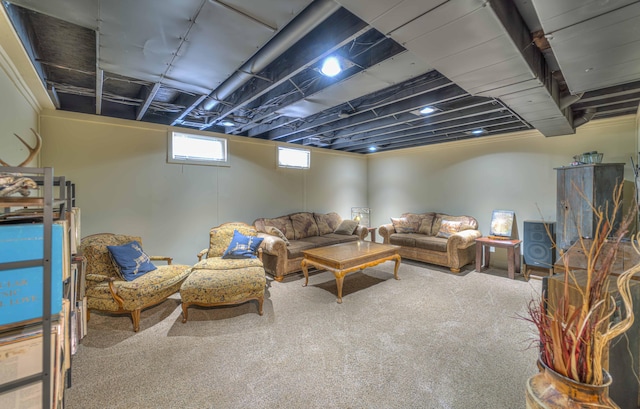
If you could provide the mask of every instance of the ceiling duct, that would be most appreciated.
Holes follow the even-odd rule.
[[[577,93],[609,87],[640,79],[638,64],[640,57],[640,3],[636,0],[531,0],[549,44],[553,50],[567,86],[571,93]]]
[[[416,55],[423,58],[428,64],[473,95],[496,98],[500,100],[545,136],[554,136],[574,133],[570,108],[561,109],[558,83],[548,68],[543,55],[535,45],[529,30],[512,2],[505,0],[406,0],[389,6],[389,2],[366,3],[356,0],[339,0],[343,6],[383,33],[394,39]]]
[[[209,95],[202,104],[202,108],[206,110],[212,110],[220,101],[225,99],[244,84],[264,69],[279,56],[299,40],[339,9],[340,5],[331,0],[316,0],[302,12],[241,67]]]
[[[595,115],[597,111],[595,108],[589,108],[584,111],[584,112],[582,116],[575,118],[574,119],[573,124],[576,128],[590,121]]]
[[[559,106],[561,110],[568,107],[580,100],[583,96],[584,92],[581,93],[572,95],[571,94],[561,98],[559,102]]]

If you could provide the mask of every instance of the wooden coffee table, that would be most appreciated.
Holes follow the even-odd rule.
[[[342,292],[344,276],[349,273],[377,265],[390,260],[395,260],[394,275],[395,280],[399,280],[398,274],[398,270],[401,260],[399,253],[399,246],[364,241],[360,241],[339,244],[307,250],[303,250],[304,259],[300,262],[305,278],[305,282],[304,286],[308,286],[308,266],[311,265],[318,269],[331,271],[334,275],[336,280],[338,295],[337,302],[342,304]]]

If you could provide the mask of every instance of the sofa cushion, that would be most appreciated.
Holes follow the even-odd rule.
[[[447,252],[447,239],[431,236],[423,236],[415,239],[415,247],[418,248],[432,251]]]
[[[268,219],[263,219],[262,221],[266,229],[267,226],[272,226],[278,228],[281,232],[285,234],[286,238],[290,240],[295,240],[294,229],[291,218],[287,215],[276,218]]]
[[[151,262],[149,257],[142,249],[140,243],[136,241],[132,241],[123,245],[115,246],[106,246],[117,270],[120,274],[122,279],[129,281],[131,281],[147,273],[156,269],[156,266]]]
[[[460,231],[462,225],[462,221],[454,221],[443,218],[441,222],[439,230],[435,237],[444,238],[448,238],[452,235]]]
[[[395,233],[390,235],[389,240],[390,244],[411,247],[415,247],[416,240],[425,236],[417,233]]]
[[[300,240],[301,241],[314,244],[315,248],[316,247],[326,246],[339,243],[338,241],[329,237],[325,237],[327,236],[325,235],[321,236],[313,236],[305,238]]]
[[[346,219],[348,220],[343,220],[334,232],[336,234],[348,235],[352,235],[355,231],[358,226],[358,222],[354,221],[355,220],[350,220]]]
[[[291,242],[290,246],[287,247],[288,258],[291,259],[303,257],[302,251],[305,250],[318,247],[317,243],[307,242],[303,240],[296,240]]]
[[[257,258],[256,254],[257,250],[263,239],[256,236],[246,236],[234,229],[234,232],[232,240],[228,247],[221,257],[225,259]]]
[[[268,234],[276,236],[280,238],[284,241],[287,246],[291,244],[290,243],[288,239],[284,233],[277,228],[273,226],[266,226],[265,231]]]
[[[432,225],[431,234],[432,236],[436,236],[440,228],[441,223],[442,221],[442,217],[447,216],[446,214],[441,213],[437,213],[434,218],[433,224]]]
[[[330,239],[334,242],[331,244],[335,244],[348,242],[352,241],[356,241],[360,238],[356,235],[348,235],[332,233],[330,234],[324,235],[321,237]]]
[[[191,271],[191,267],[186,265],[173,264],[159,266],[153,271],[147,273],[133,281],[116,280],[112,283],[117,293],[124,301],[123,308],[129,311],[160,301],[177,292],[181,284]],[[118,311],[120,307],[113,298],[107,280],[86,288],[87,306],[90,308],[108,311]]]
[[[414,232],[418,232],[423,221],[423,220],[428,219],[432,220],[435,216],[435,212],[419,213],[421,214],[407,212],[402,214],[401,216],[407,219],[409,223],[413,226]]]
[[[313,213],[307,212],[298,212],[290,215],[291,220],[293,225],[294,235],[294,239],[297,240],[307,237],[314,236],[318,236],[318,227],[315,220]]]
[[[262,267],[263,265],[259,258],[228,259],[223,259],[220,257],[211,257],[200,261],[193,266],[193,270],[221,270],[242,269],[250,267]]]
[[[314,217],[319,231],[319,235],[329,234],[334,232],[342,221],[342,218],[337,213],[334,212],[326,214],[314,213]]]
[[[477,229],[478,225],[477,221],[475,218],[468,216],[452,216],[442,213],[438,213],[433,223],[432,228],[432,235],[437,235],[441,225],[443,219],[445,218],[450,221],[457,221],[462,222],[463,227],[460,231],[468,229]]]
[[[391,221],[394,227],[396,233],[413,233],[417,231],[417,229],[413,222],[409,221],[407,217],[395,218],[391,217]]]
[[[435,215],[434,213],[430,213],[421,219],[421,222],[418,229],[418,233],[427,235],[431,236],[431,231],[434,219],[435,219]]]

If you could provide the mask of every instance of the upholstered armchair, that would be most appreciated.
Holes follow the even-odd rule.
[[[117,314],[130,314],[133,322],[133,328],[135,332],[139,331],[141,310],[160,303],[179,290],[182,283],[189,274],[191,266],[172,264],[172,257],[149,256],[150,260],[164,261],[168,264],[157,266],[155,270],[147,272],[128,281],[122,275],[112,257],[107,246],[121,246],[136,241],[142,245],[141,237],[108,233],[101,233],[85,237],[81,241],[80,251],[86,259],[86,283],[87,311],[93,310]]]
[[[253,227],[241,222],[230,222],[210,229],[209,247],[199,252],[198,257],[199,261],[195,264],[180,290],[183,314],[183,324],[188,318],[188,308],[192,305],[207,307],[235,304],[240,304],[253,300],[258,301],[258,314],[263,315],[263,305],[266,282],[266,277],[261,258],[262,253],[260,248],[255,249],[257,254],[250,254],[246,257],[238,258],[229,258],[223,257],[234,239],[235,231],[242,235],[255,241],[259,244],[263,239],[257,237],[257,232]]]

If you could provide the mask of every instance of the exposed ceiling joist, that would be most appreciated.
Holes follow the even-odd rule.
[[[609,2],[573,0],[408,0],[400,1],[330,0],[272,0],[264,3],[253,0],[137,0],[133,2],[88,2],[84,0],[11,0],[3,2],[3,7],[57,109],[236,135],[367,154],[372,144],[380,151],[481,137],[533,128],[547,136],[568,134],[587,120],[636,113],[640,97],[640,72],[632,62],[640,60],[640,31],[634,29],[640,19],[640,2],[628,0]],[[319,67],[327,56],[337,56],[344,68],[335,78],[321,74]],[[417,112],[427,104],[437,110],[427,115]],[[471,135],[473,128],[482,125],[484,133]]]

